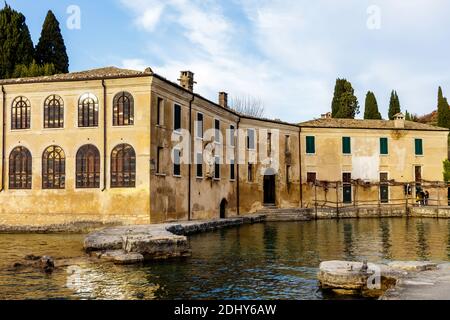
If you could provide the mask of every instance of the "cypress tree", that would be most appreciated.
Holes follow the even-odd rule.
[[[447,100],[443,95],[442,89],[443,88],[439,87],[438,92],[438,109],[437,107],[438,113],[438,122],[437,124],[439,127],[450,128],[450,111],[449,106]]]
[[[354,118],[359,112],[359,104],[357,98],[354,94],[354,90],[350,82],[345,79],[337,79],[335,89],[334,96],[332,104],[332,118]]]
[[[344,85],[346,81],[345,79],[341,79],[337,78],[336,81],[332,103],[332,117],[334,118],[338,112],[340,108],[340,104],[339,100],[341,96],[344,92]]]
[[[399,99],[396,91],[393,90],[391,93],[389,108],[388,114],[389,120],[393,120],[396,114],[401,112],[401,109]]]
[[[377,119],[381,120],[382,118],[380,113],[378,109],[378,106],[376,98],[373,92],[369,91],[367,92],[365,103],[365,108],[364,119]]]
[[[55,73],[67,73],[69,70],[69,61],[64,40],[62,36],[58,21],[52,11],[49,10],[45,19],[39,41],[36,47],[36,55],[35,55],[37,64],[42,65],[49,64],[53,64],[55,69]]]
[[[5,7],[0,12],[0,79],[9,78],[13,76],[16,65],[21,64],[28,65],[32,62],[34,54],[34,49],[29,30],[26,24],[26,19],[24,15],[14,10],[8,5],[5,2]]]

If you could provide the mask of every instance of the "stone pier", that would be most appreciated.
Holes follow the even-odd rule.
[[[98,258],[113,262],[117,264],[132,264],[141,262],[147,260],[156,260],[174,258],[180,258],[190,256],[191,252],[187,239],[187,235],[215,230],[223,228],[236,226],[264,221],[265,215],[253,215],[237,218],[206,221],[196,221],[150,225],[123,226],[104,229],[90,234],[85,238],[84,245],[85,251]]]

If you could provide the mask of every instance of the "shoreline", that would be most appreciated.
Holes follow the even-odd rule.
[[[304,221],[330,219],[353,219],[386,218],[429,218],[450,219],[450,207],[418,206],[409,207],[407,211],[404,206],[390,205],[372,207],[356,207],[350,206],[338,208],[308,208],[262,209],[252,214],[230,217],[222,220],[214,219],[206,220],[176,221],[158,224],[142,225],[126,225],[117,221],[76,221],[59,224],[39,225],[12,225],[0,224],[0,234],[60,234],[64,233],[73,234],[83,234],[101,230],[112,227],[121,227],[171,225],[185,225],[193,223],[204,223],[207,221],[226,221],[232,219],[250,219],[254,216],[264,216],[264,221],[272,222],[287,221]]]

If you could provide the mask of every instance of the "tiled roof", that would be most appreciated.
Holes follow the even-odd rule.
[[[126,69],[122,69],[115,67],[105,67],[103,68],[93,69],[85,71],[68,73],[66,74],[56,74],[51,76],[29,77],[25,78],[7,79],[0,80],[0,85],[9,84],[34,83],[42,82],[65,81],[88,80],[100,79],[115,78],[128,77],[150,75],[152,74],[151,70],[141,71],[130,70]]]
[[[319,128],[349,128],[372,129],[400,129],[395,127],[395,121],[391,120],[373,120],[351,119],[341,119],[329,118],[327,119],[317,119],[304,122],[298,124],[302,127]],[[416,122],[409,121],[405,121],[404,129],[409,130],[415,130],[438,131],[448,131],[448,129],[425,124]]]

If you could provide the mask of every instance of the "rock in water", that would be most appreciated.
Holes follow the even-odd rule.
[[[42,270],[46,273],[51,273],[54,271],[55,267],[54,259],[51,257],[47,256],[43,256],[39,261],[39,265]]]

